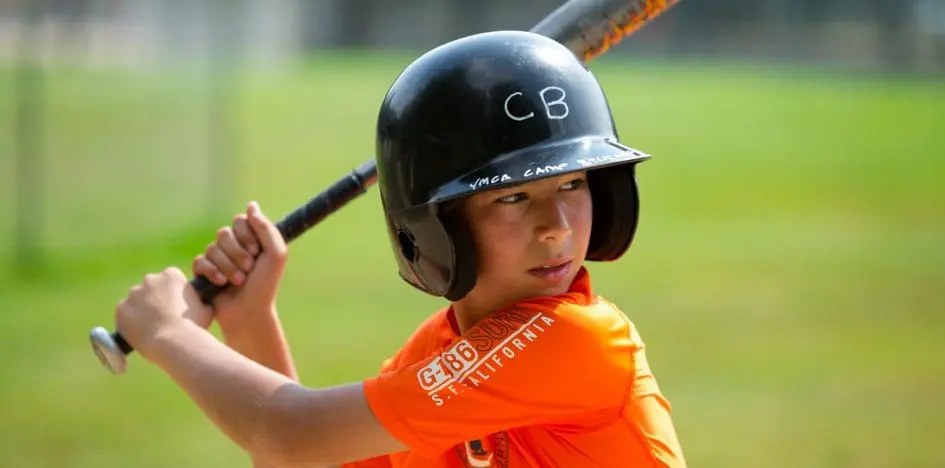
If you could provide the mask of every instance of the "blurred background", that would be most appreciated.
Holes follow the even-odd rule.
[[[685,0],[591,65],[608,92],[623,142],[655,155],[638,170],[643,209],[635,244],[619,263],[590,264],[597,290],[621,306],[641,330],[654,371],[674,409],[674,422],[692,467],[945,467],[945,297],[945,0]],[[252,199],[273,219],[281,217],[373,154],[374,118],[387,86],[413,58],[444,41],[489,29],[528,29],[557,6],[557,1],[200,0],[159,2],[144,0],[0,0],[0,363],[0,467],[251,466],[246,456],[220,433],[169,379],[134,355],[127,376],[113,378],[95,360],[86,337],[91,326],[112,326],[113,307],[143,275],[174,264],[189,272],[190,261]],[[375,189],[293,242],[279,306],[304,384],[331,385],[368,377],[442,301],[416,292],[397,278]]]

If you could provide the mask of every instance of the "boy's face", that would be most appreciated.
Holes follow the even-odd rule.
[[[585,171],[544,179],[516,186],[479,193],[468,198],[463,206],[463,213],[471,230],[478,257],[478,274],[476,286],[470,293],[479,302],[502,304],[530,297],[552,295],[565,293],[585,260],[591,231],[592,217],[592,202]]]

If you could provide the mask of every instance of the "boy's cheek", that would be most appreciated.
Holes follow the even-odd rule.
[[[498,274],[512,272],[521,263],[524,250],[513,240],[504,239],[498,236],[490,238],[492,242],[483,246],[477,252],[482,259],[484,273],[489,272],[494,272]]]

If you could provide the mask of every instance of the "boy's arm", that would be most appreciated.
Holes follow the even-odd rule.
[[[281,468],[280,466],[272,463],[268,461],[264,461],[254,458],[253,461],[253,468]],[[323,468],[343,468],[343,466],[339,464],[332,465],[328,465]]]
[[[403,450],[407,448],[386,430],[374,416],[365,398],[361,383],[318,389],[305,388],[288,377],[256,363],[223,344],[205,330],[188,322],[181,322],[155,340],[146,357],[165,371],[224,433],[253,457],[254,463],[268,463],[274,466],[320,466],[368,458]]]
[[[278,285],[281,278],[286,258],[287,249],[279,231],[262,213],[257,203],[250,202],[245,213],[235,215],[232,226],[224,226],[217,231],[216,240],[208,245],[205,253],[197,256],[191,264],[194,276],[203,276],[217,286],[231,286],[226,290],[215,296],[213,303],[213,318],[219,326],[226,344],[243,355],[294,380],[298,380],[288,344],[285,338],[275,305]]]
[[[251,455],[252,463],[252,468],[280,468],[279,465],[272,463],[271,461],[262,459],[256,456]]]
[[[295,381],[299,380],[288,342],[285,335],[274,304],[268,310],[255,314],[251,319],[243,318],[238,321],[217,321],[225,343],[244,356]]]
[[[258,319],[249,325],[245,319],[237,322],[223,321],[218,323],[225,343],[230,347],[244,356],[295,381],[299,380],[288,343],[285,336],[274,304],[270,309],[257,315]],[[280,468],[272,461],[256,455],[250,454],[253,468]]]

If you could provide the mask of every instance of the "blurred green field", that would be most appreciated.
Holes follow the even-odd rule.
[[[945,85],[940,81],[698,63],[631,63],[604,59],[593,65],[608,92],[623,141],[655,156],[639,169],[643,208],[636,244],[620,263],[590,265],[598,290],[622,306],[641,329],[656,376],[673,405],[675,422],[691,467],[945,467],[941,440],[945,435],[945,213]],[[128,376],[114,378],[101,368],[89,349],[86,332],[95,325],[110,325],[113,306],[143,274],[174,264],[183,268],[249,199],[257,199],[272,218],[280,217],[373,153],[374,117],[386,87],[410,57],[340,58],[326,55],[289,74],[240,76],[235,104],[237,169],[222,186],[205,186],[217,170],[206,163],[205,85],[193,77],[69,71],[58,73],[47,82],[47,167],[42,212],[47,263],[36,276],[21,277],[13,269],[13,74],[0,70],[0,241],[0,330],[4,355],[0,385],[0,467],[87,467],[250,466],[247,460],[167,378],[134,356]],[[279,305],[304,383],[314,385],[336,384],[368,376],[441,301],[416,292],[398,279],[384,232],[375,190],[293,243]],[[210,216],[204,202],[213,190],[225,190],[229,204]]]

